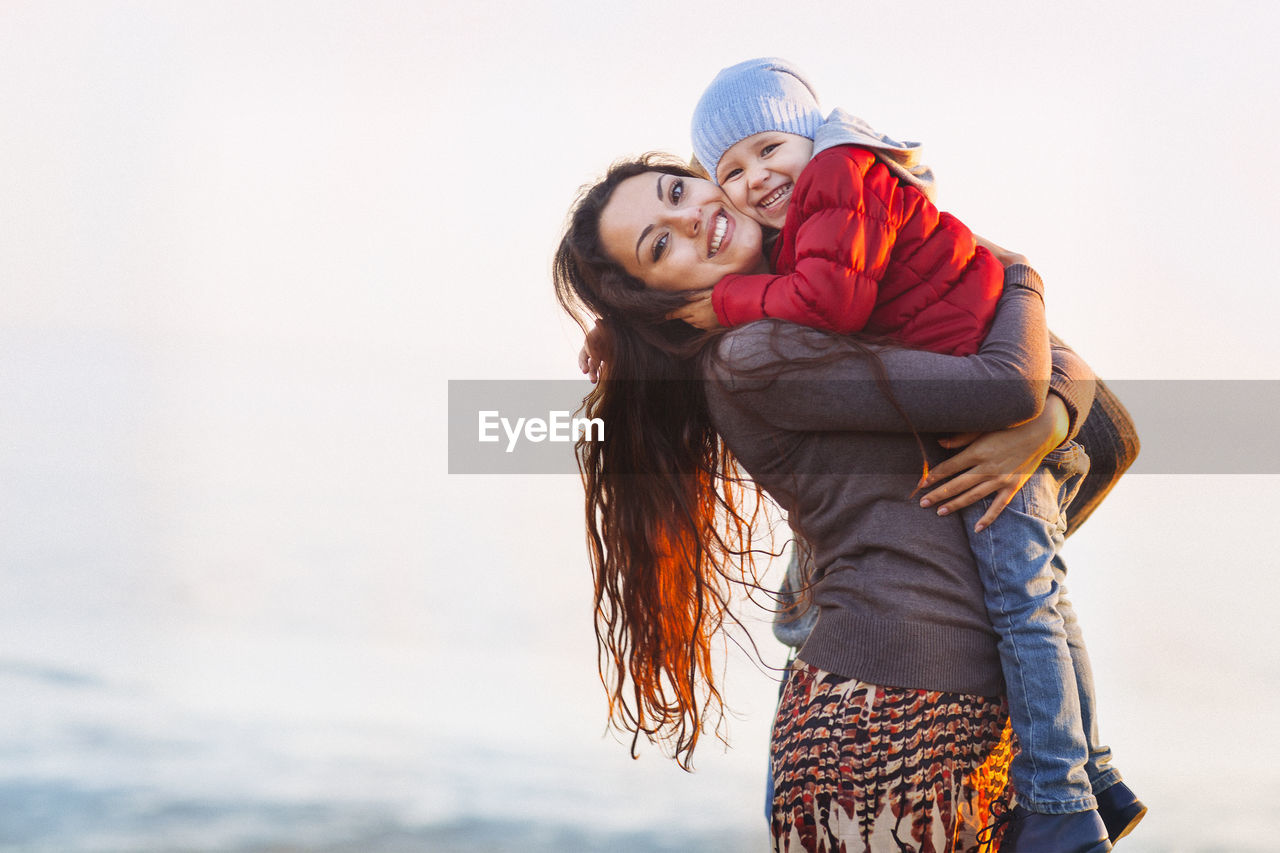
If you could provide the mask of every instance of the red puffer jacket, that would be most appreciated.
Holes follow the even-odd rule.
[[[728,275],[713,288],[712,305],[722,326],[734,326],[764,318],[777,318],[841,333],[864,332],[889,336],[914,348],[958,355],[974,354],[989,330],[1003,286],[1003,267],[989,251],[977,245],[970,230],[954,216],[940,212],[917,188],[900,184],[870,150],[852,146],[838,146],[821,152],[806,166],[794,188],[786,222],[774,250],[774,275]]]

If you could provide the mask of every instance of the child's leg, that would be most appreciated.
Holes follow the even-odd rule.
[[[1059,610],[1060,580],[1051,564],[1062,544],[1067,525],[1061,508],[1070,501],[1088,467],[1088,456],[1074,442],[1050,454],[992,525],[976,535],[972,528],[989,506],[984,500],[962,511],[984,588],[989,615],[1000,638],[999,648],[1013,727],[1020,741],[1020,752],[1013,760],[1012,775],[1018,802],[1034,812],[1064,814],[1092,809],[1096,805],[1086,768],[1089,753],[1082,725],[1080,697],[1066,622]],[[1073,630],[1079,631],[1071,611]]]
[[[1119,771],[1111,766],[1112,753],[1108,747],[1100,742],[1097,722],[1092,670],[1088,654],[1074,609],[1069,601],[1064,583],[1066,567],[1059,554],[1052,561],[1053,571],[1059,585],[1058,611],[1063,620],[1076,678],[1081,716],[1082,731],[1085,738],[1088,756],[1085,768],[1092,790],[1095,795],[1122,780]]]

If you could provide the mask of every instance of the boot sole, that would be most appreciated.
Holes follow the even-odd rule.
[[[1113,844],[1127,836],[1141,821],[1145,816],[1148,810],[1145,805],[1128,823],[1122,831],[1112,841]]]

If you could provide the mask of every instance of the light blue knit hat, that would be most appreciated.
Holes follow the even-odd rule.
[[[823,120],[813,88],[802,73],[786,60],[766,57],[746,61],[721,70],[704,92],[694,110],[691,130],[694,153],[700,163],[715,177],[716,166],[729,148],[746,137],[768,131],[788,132],[812,139]]]

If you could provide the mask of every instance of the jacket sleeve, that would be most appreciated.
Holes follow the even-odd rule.
[[[1029,267],[1017,266],[1006,271],[1006,285],[991,331],[977,354],[961,357],[916,350],[880,349],[876,359],[846,340],[794,325],[758,324],[726,334],[717,349],[718,360],[711,366],[711,394],[723,394],[728,404],[748,410],[774,428],[796,431],[836,430],[855,431],[988,431],[1016,425],[1040,414],[1050,377],[1050,355],[1039,278]],[[882,382],[880,366],[888,381]]]
[[[882,164],[877,167],[874,155],[857,148],[842,146],[823,152],[806,167],[795,187],[788,217],[799,217],[794,239],[794,259],[786,265],[788,274],[728,275],[713,287],[712,306],[721,325],[731,327],[770,317],[842,334],[856,333],[865,327],[877,301],[879,282],[885,271],[898,232],[890,214],[890,195],[898,190],[896,181]]]

